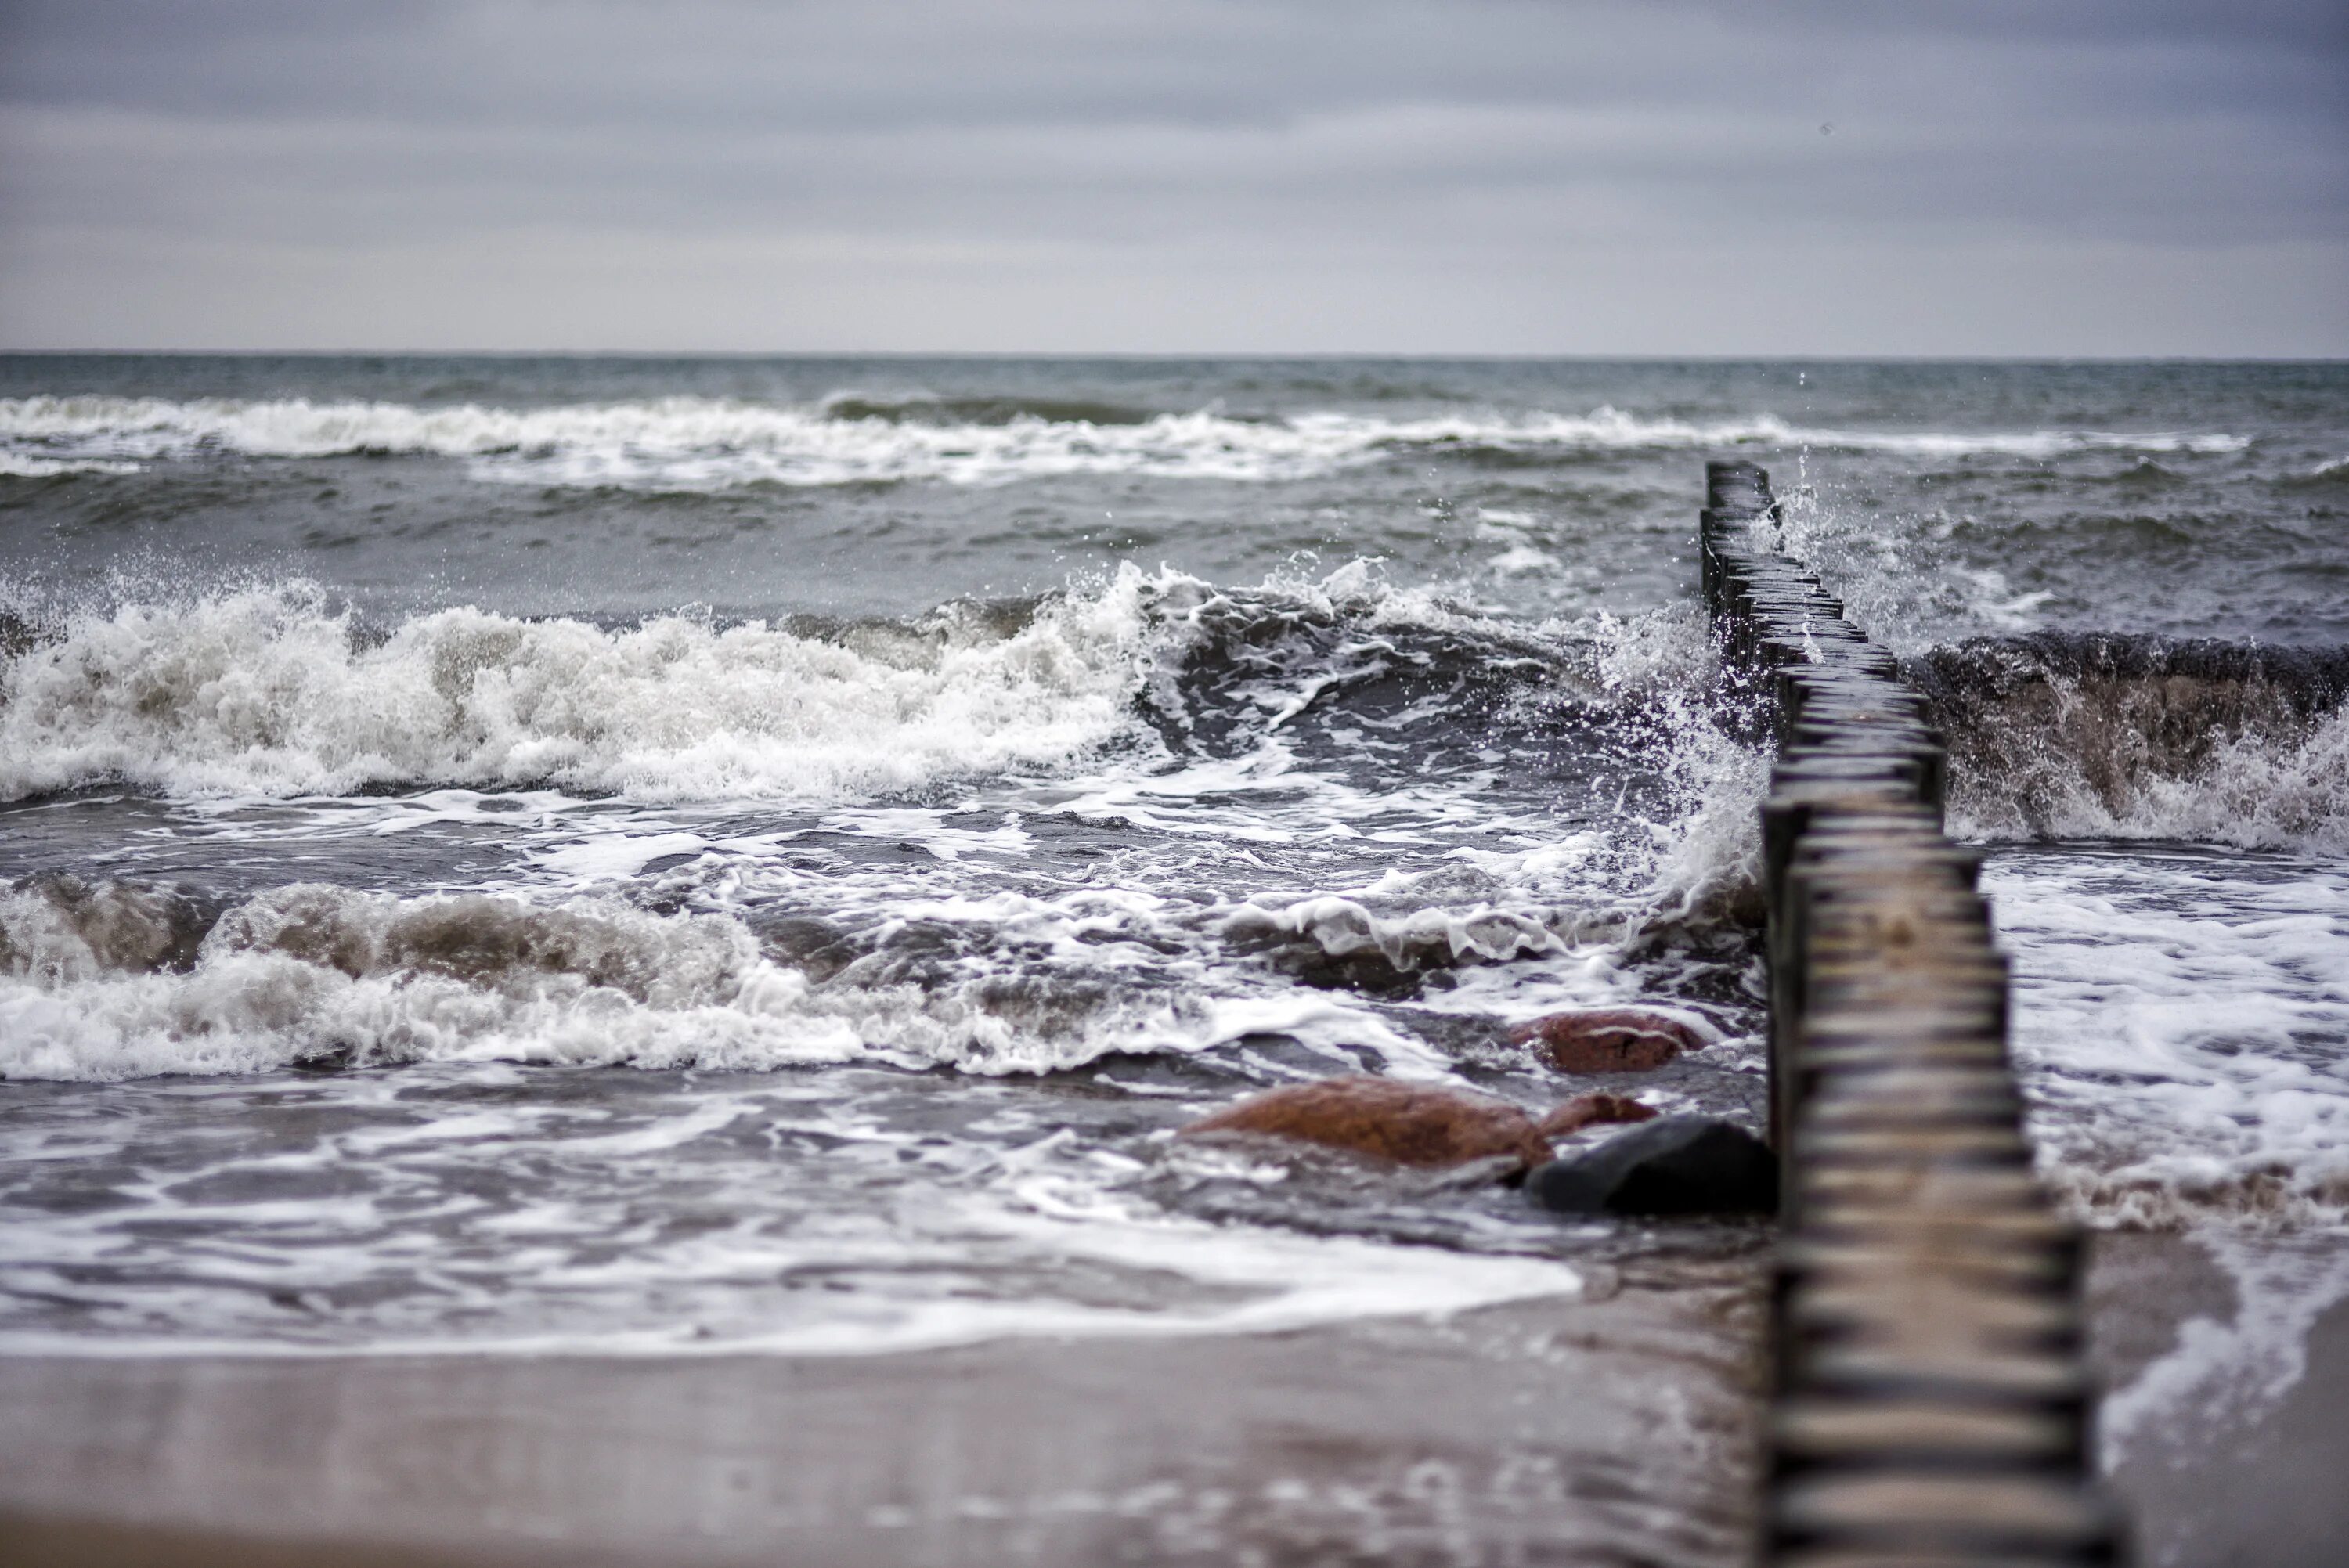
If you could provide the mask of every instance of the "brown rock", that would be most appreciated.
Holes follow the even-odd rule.
[[[1534,1045],[1547,1062],[1563,1071],[1579,1073],[1646,1070],[1664,1065],[1685,1051],[1701,1048],[1706,1042],[1692,1026],[1669,1016],[1638,1009],[1614,1008],[1556,1014],[1512,1029],[1510,1038],[1516,1043]]]
[[[1659,1114],[1654,1109],[1623,1096],[1603,1093],[1580,1095],[1558,1106],[1538,1121],[1538,1130],[1546,1140],[1563,1137],[1588,1126],[1604,1123],[1627,1123],[1649,1120]]]
[[[1596,1122],[1645,1119],[1655,1112],[1620,1096],[1589,1095],[1569,1101],[1538,1122],[1518,1108],[1488,1095],[1357,1075],[1289,1086],[1252,1097],[1182,1129],[1183,1134],[1233,1132],[1293,1139],[1402,1165],[1440,1168],[1497,1156],[1513,1156],[1522,1169],[1549,1159],[1548,1139]]]

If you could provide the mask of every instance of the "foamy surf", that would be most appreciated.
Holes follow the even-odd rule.
[[[2257,1228],[2349,1224],[2349,880],[2337,865],[2282,857],[2243,860],[2207,851],[2046,848],[2001,851],[1982,873],[2002,940],[2016,962],[2015,1053],[2028,1095],[2043,1176],[2085,1222],[2106,1227],[2170,1229],[2212,1222]]]
[[[1374,832],[1392,843],[1445,846],[1502,757],[1453,725],[1467,693],[1508,725],[1568,725],[1588,730],[1631,833],[1567,835],[1547,861],[1570,872],[1555,892],[1589,888],[1591,866],[1610,862],[1682,915],[1719,911],[1751,896],[1759,758],[1713,726],[1704,702],[1713,655],[1701,626],[1682,613],[1531,629],[1495,620],[1350,565],[1321,578],[1283,576],[1253,590],[1226,592],[1174,572],[1120,571],[1021,608],[952,605],[914,620],[803,628],[657,617],[628,628],[447,609],[374,634],[301,584],[83,612],[25,626],[0,661],[0,799],[127,784],[266,838],[309,830],[240,818],[240,803],[301,802],[322,828],[396,832],[429,821],[484,820],[480,792],[501,791],[512,824],[576,818],[584,797],[627,803],[936,812],[940,791],[997,789],[1007,810],[1275,845]],[[1357,782],[1354,762],[1404,754],[1410,731],[1446,735],[1457,758],[1440,776]],[[1547,844],[1562,836],[1540,810],[1493,818],[1454,858],[1507,853],[1503,840]],[[922,839],[944,859],[965,852],[955,831],[931,822]],[[897,832],[895,822],[864,816],[849,832]]]
[[[326,884],[280,886],[198,912],[170,888],[36,879],[6,896],[0,965],[8,1078],[75,1080],[478,1062],[734,1071],[864,1063],[990,1075],[1060,1072],[1119,1056],[1198,1055],[1257,1036],[1408,1077],[1445,1077],[1449,1060],[1346,991],[1409,995],[1486,967],[1517,978],[1464,986],[1505,1016],[1624,993],[1624,978],[1574,953],[1751,896],[1756,757],[1716,731],[1703,710],[1711,645],[1685,614],[1531,632],[1381,581],[1359,565],[1230,594],[1175,573],[1133,570],[1013,611],[957,605],[915,620],[803,629],[662,618],[626,629],[444,610],[374,634],[301,584],[124,606],[26,624],[0,676],[15,794],[129,783],[171,799],[184,843],[289,845],[449,832],[493,835],[523,854],[505,891],[405,898]],[[1448,735],[1460,682],[1494,684],[1511,723],[1604,725],[1650,815],[1619,812],[1637,832],[1560,834],[1544,812],[1494,813],[1489,756],[1469,731]],[[1149,872],[1119,892],[1015,893],[996,880],[1043,847],[1030,817],[1237,846],[1257,878],[1275,853],[1339,873],[1290,895],[1215,901]],[[1406,726],[1469,748],[1452,772],[1366,788],[1318,733],[1330,725],[1375,753],[1408,748]],[[809,842],[920,847],[948,884],[855,863],[812,876]],[[1344,977],[1337,991],[1289,988],[1297,974]],[[945,783],[966,798],[944,806],[917,798]],[[1427,684],[1352,707],[1401,677]],[[750,807],[791,825],[745,830]]]
[[[163,797],[146,844],[176,868],[218,862],[240,884],[254,858],[356,846],[425,861],[492,844],[502,872],[467,872],[474,892],[406,896],[318,882],[190,894],[165,883],[36,876],[0,898],[0,1077],[105,1079],[480,1061],[740,1072],[860,1062],[995,1076],[1061,1072],[1118,1056],[1196,1056],[1262,1036],[1344,1068],[1444,1078],[1454,1064],[1384,1007],[1455,987],[1500,1016],[1624,995],[1625,979],[1591,958],[1646,929],[1746,917],[1761,762],[1705,716],[1710,645],[1683,614],[1585,627],[1579,645],[1493,623],[1350,569],[1231,595],[1175,573],[1119,575],[1011,614],[953,607],[926,618],[811,632],[666,620],[623,631],[445,611],[371,637],[304,590],[257,591],[66,619],[24,642],[1,685],[20,788],[139,782]],[[1540,776],[1544,748],[1495,753],[1478,711],[1588,737],[1613,825],[1561,834]],[[1149,850],[1103,883],[1084,866],[1104,836]],[[102,793],[35,807],[44,817],[134,809]],[[765,746],[768,767],[713,774],[706,760]],[[1369,779],[1361,767],[1390,753],[1417,759],[1412,776]],[[389,778],[407,792],[349,794]]]
[[[97,458],[68,458],[45,457],[27,451],[0,449],[0,478],[48,479],[78,474],[126,474],[139,471],[140,464],[131,461]]]
[[[403,898],[320,884],[289,884],[212,913],[170,888],[37,879],[0,893],[0,1079],[85,1080],[498,1061],[564,1066],[738,1071],[862,1063],[994,1075],[1059,1072],[1115,1055],[1196,1054],[1249,1035],[1278,1034],[1350,1066],[1366,1049],[1404,1077],[1444,1076],[1443,1059],[1344,997],[1270,994],[1234,975],[1213,985],[1142,974],[1133,954],[1095,946],[1085,964],[1019,977],[976,965],[919,979],[891,961],[885,933],[875,961],[829,975],[769,954],[739,916],[651,913],[609,898],[574,898],[551,906],[491,893]],[[965,911],[983,938],[1017,911]]]

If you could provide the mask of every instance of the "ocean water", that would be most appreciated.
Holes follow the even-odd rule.
[[[1507,1043],[1509,1025],[1565,1006],[1635,1001],[1678,1010],[1715,1043],[1625,1088],[1657,1106],[1755,1118],[1761,1094],[1754,815],[1767,762],[1717,722],[1712,650],[1693,603],[1693,527],[1706,458],[1762,461],[1788,501],[1785,535],[1935,696],[1954,748],[1953,829],[1990,847],[1985,881],[2018,967],[2017,1043],[2048,1181],[2088,1223],[2323,1243],[2349,1222],[2349,371],[2339,366],[38,357],[0,361],[0,1350],[79,1354],[765,1350],[847,1355],[1011,1336],[1202,1334],[1576,1295],[1630,1250],[1754,1244],[1738,1226],[1682,1238],[1545,1218],[1484,1171],[1413,1179],[1173,1138],[1182,1122],[1262,1087],[1350,1069],[1476,1086],[1539,1110],[1583,1088]]]

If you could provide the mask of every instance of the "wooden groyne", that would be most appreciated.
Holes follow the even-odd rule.
[[[2008,979],[1976,882],[1978,858],[1942,833],[1945,753],[1920,701],[1810,573],[1775,548],[1776,509],[1764,471],[1748,463],[1711,463],[1700,536],[1703,592],[1723,654],[1733,713],[1778,746],[1764,820],[1771,1005],[1771,1141],[1780,1154],[1782,1203],[1763,1555],[1776,1564],[1929,1565],[2109,1563],[2117,1533],[2093,1480],[2092,1397],[2081,1357],[2080,1236],[2053,1212],[2034,1181],[2007,1052]]]

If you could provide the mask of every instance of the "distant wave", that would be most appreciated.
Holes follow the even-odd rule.
[[[127,473],[139,471],[140,464],[128,460],[96,458],[47,457],[26,451],[0,449],[0,478],[47,479],[82,473]]]
[[[2277,481],[2282,488],[2324,490],[2349,486],[2349,456],[2321,463],[2303,472],[2287,477]]]
[[[1107,426],[1143,425],[1158,416],[1155,410],[1092,399],[1027,397],[942,397],[921,395],[887,397],[841,391],[823,399],[821,412],[833,420],[867,420],[941,426],[1002,426],[1023,420]]]
[[[1111,405],[993,398],[878,400],[843,393],[811,407],[691,397],[518,409],[468,405],[429,407],[376,402],[40,397],[0,400],[0,472],[45,473],[65,470],[20,465],[119,465],[229,455],[269,459],[409,455],[464,459],[482,479],[545,484],[707,490],[757,483],[805,486],[923,480],[978,486],[1060,474],[1120,474],[1249,481],[1309,478],[1402,451],[1446,449],[1513,454],[1769,446],[2045,459],[2082,450],[2220,453],[2243,449],[2249,438],[2232,435],[2042,430],[2019,432],[1899,432],[1800,428],[1769,413],[1711,421],[1647,417],[1604,406],[1586,413],[1464,414],[1399,419],[1326,410],[1257,420],[1213,410],[1155,413]]]
[[[1960,830],[1982,838],[2033,840],[2118,838],[2217,842],[2249,848],[2349,848],[2349,649],[2291,649],[2208,640],[2101,634],[2043,633],[2011,638],[1981,638],[1933,650],[1907,662],[1907,674],[1928,695],[1952,753],[1951,816]]]

